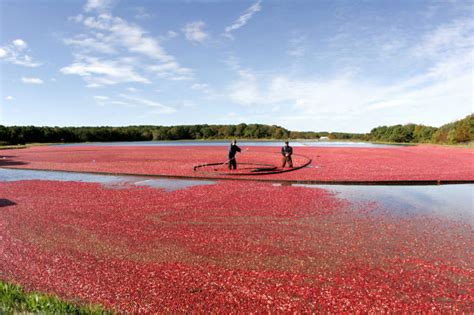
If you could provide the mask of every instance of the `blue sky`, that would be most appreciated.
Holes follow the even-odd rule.
[[[234,1],[68,0],[0,0],[0,124],[9,125],[91,126],[166,125],[207,123],[212,124],[256,123],[275,124],[294,130],[366,132],[376,126],[410,122],[438,126],[474,112],[474,1],[328,1],[309,0],[305,1]]]

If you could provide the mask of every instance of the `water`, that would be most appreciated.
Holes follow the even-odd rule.
[[[304,185],[296,184],[293,186],[301,186],[313,188],[321,188],[326,189],[334,193],[339,197],[354,202],[365,202],[376,201],[379,210],[385,211],[389,209],[390,215],[395,216],[407,217],[415,215],[428,215],[464,221],[474,225],[474,184],[450,185],[414,186],[396,186],[328,185]]]
[[[23,170],[1,169],[0,167],[0,182],[6,182],[26,180],[69,181],[91,183],[99,183],[108,188],[116,189],[125,188],[136,186],[145,186],[153,188],[160,188],[166,191],[172,191],[200,185],[208,185],[215,184],[215,181],[205,180],[180,180],[161,178],[152,179],[145,177],[104,175],[83,173],[61,172]]]
[[[321,185],[293,184],[293,186],[299,186],[311,188],[321,188],[331,191],[338,197],[357,203],[376,202],[377,208],[385,214],[389,211],[389,215],[407,217],[417,215],[427,215],[464,221],[474,226],[474,184],[426,186],[377,186],[371,185],[367,186],[359,185]],[[41,171],[4,169],[0,169],[0,182],[6,182],[28,180],[71,181],[93,183],[99,183],[108,188],[114,189],[127,188],[135,186],[143,186],[162,189],[166,191],[173,191],[199,185],[214,185],[218,181],[156,178],[104,175],[80,173]],[[277,187],[282,184],[272,184]]]
[[[60,144],[53,144],[53,146],[228,146],[231,141],[203,141],[187,140],[183,141],[141,141],[119,142],[103,142]],[[369,148],[380,148],[397,147],[401,145],[376,144],[367,142],[317,141],[297,141],[293,142],[290,142],[290,145],[296,147],[346,147]],[[238,141],[238,144],[244,146],[259,146],[280,147],[284,145],[283,141],[244,141]]]

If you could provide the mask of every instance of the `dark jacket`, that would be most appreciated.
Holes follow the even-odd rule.
[[[281,150],[281,154],[284,156],[286,156],[287,153],[290,157],[292,155],[293,151],[291,146],[285,146],[287,145],[283,146]]]
[[[228,155],[229,159],[230,159],[234,158],[237,152],[241,152],[241,150],[237,145],[233,145],[231,144],[230,146]]]

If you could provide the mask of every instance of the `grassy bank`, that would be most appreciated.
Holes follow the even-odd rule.
[[[31,313],[78,314],[113,314],[110,312],[105,310],[99,306],[84,305],[76,304],[60,300],[56,297],[35,292],[25,292],[20,286],[0,281],[0,313],[5,314]]]

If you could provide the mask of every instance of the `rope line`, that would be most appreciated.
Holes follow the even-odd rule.
[[[206,171],[205,168],[214,166],[218,166],[222,167],[224,165],[228,162],[220,163],[222,162],[214,163],[206,163],[193,166],[193,170],[200,173],[207,174],[223,175],[232,176],[249,176],[264,175],[277,174],[294,171],[301,169],[308,166],[312,161],[312,159],[306,156],[299,154],[293,154],[293,156],[297,156],[306,159],[306,162],[301,165],[291,168],[284,169],[279,167],[272,164],[262,163],[255,163],[243,162],[238,165],[252,165],[257,167],[252,167],[240,168],[246,170],[250,170],[247,172],[235,172],[229,171],[225,172],[221,172],[214,168],[214,171]],[[279,154],[278,152],[273,154]]]

